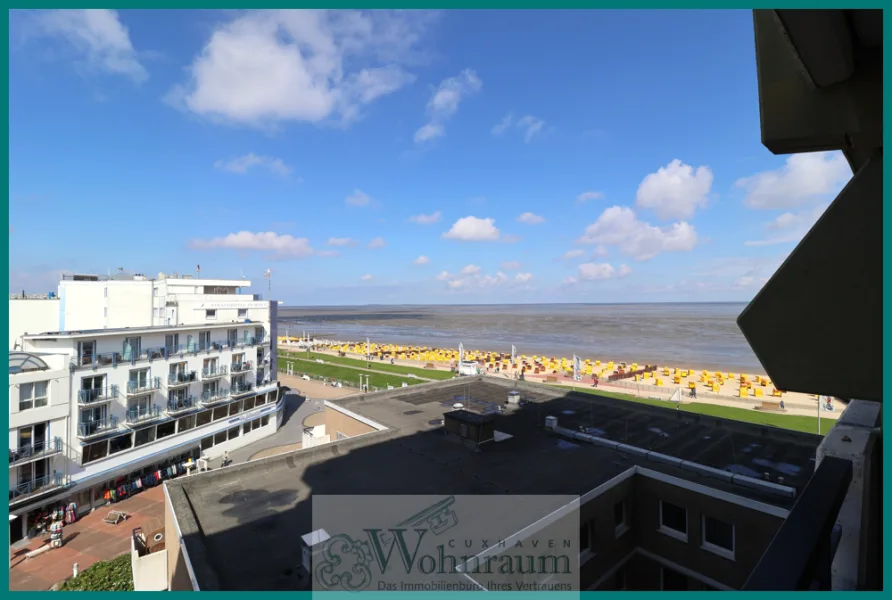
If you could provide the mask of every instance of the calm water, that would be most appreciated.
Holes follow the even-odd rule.
[[[736,325],[736,319],[746,305],[742,303],[679,303],[675,304],[593,304],[321,307],[280,307],[279,312],[279,335],[284,335],[287,328],[291,335],[298,336],[307,331],[320,338],[358,341],[367,338],[380,343],[397,343],[456,348],[461,341],[466,348],[507,352],[515,345],[519,354],[542,354],[571,357],[574,353],[586,358],[634,361],[653,364],[762,373],[763,369]]]

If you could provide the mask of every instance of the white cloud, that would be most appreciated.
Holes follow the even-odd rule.
[[[563,284],[566,285],[574,285],[578,283],[578,279],[577,278],[572,276],[569,276],[564,279]]]
[[[822,203],[814,208],[795,212],[787,212],[780,215],[764,225],[769,234],[763,239],[744,242],[746,246],[762,246],[799,242],[812,226],[821,216],[830,204]]]
[[[437,277],[437,279],[441,281],[445,281],[449,279],[451,276],[447,271],[441,271],[441,272]]]
[[[540,224],[547,220],[543,217],[530,212],[525,212],[518,217],[516,221],[527,224]]]
[[[377,249],[385,247],[387,244],[383,237],[376,237],[370,241],[368,245],[368,249]]]
[[[613,266],[608,263],[585,263],[578,266],[579,279],[591,281],[598,280],[604,280],[613,278],[616,272]]]
[[[481,277],[477,278],[477,282],[482,286],[496,285],[507,282],[509,278],[503,272],[499,271],[493,276],[489,275],[485,275]]]
[[[617,276],[621,278],[625,277],[631,274],[632,270],[629,266],[625,264],[621,264],[617,272]]]
[[[283,160],[275,157],[256,155],[252,153],[247,154],[227,161],[219,160],[214,163],[215,168],[237,174],[246,174],[252,167],[261,167],[267,169],[274,174],[286,177],[292,172],[292,168],[286,164]]]
[[[515,279],[517,282],[524,283],[528,282],[533,279],[533,275],[530,273],[516,273]]]
[[[579,241],[583,243],[617,247],[621,252],[639,261],[648,260],[663,252],[690,251],[696,246],[698,240],[695,228],[686,222],[677,222],[666,228],[660,228],[638,220],[633,210],[627,207],[614,206],[605,210],[594,223],[588,226]]]
[[[481,267],[476,265],[470,264],[461,269],[460,273],[463,275],[470,275],[477,274],[481,272]]]
[[[443,80],[434,92],[427,105],[427,111],[430,121],[416,132],[413,140],[418,144],[445,135],[444,123],[456,113],[461,102],[465,98],[474,94],[482,88],[482,82],[473,70],[465,69],[457,76]]]
[[[562,257],[563,259],[568,260],[580,257],[584,255],[586,251],[579,249],[575,249],[566,252]]]
[[[497,136],[503,133],[512,125],[513,121],[513,114],[508,114],[503,118],[501,122],[494,126],[491,131],[492,134]]]
[[[295,10],[250,11],[216,27],[202,50],[189,67],[187,82],[172,89],[165,98],[170,104],[203,117],[225,122],[267,128],[286,122],[319,122],[334,120],[347,124],[360,118],[364,107],[412,82],[415,77],[405,69],[414,59],[426,26],[432,21],[432,13],[417,11]]]
[[[78,52],[84,56],[90,68],[112,74],[125,76],[140,84],[149,78],[148,72],[138,60],[127,29],[121,22],[117,11],[104,9],[77,10],[54,10],[38,14],[36,19],[43,35],[64,39],[68,43]]]
[[[274,258],[283,259],[296,259],[305,258],[317,253],[310,245],[306,238],[296,238],[290,235],[280,235],[273,232],[255,232],[242,231],[225,236],[206,240],[202,239],[192,240],[191,244],[193,248],[202,250],[225,249],[244,251],[252,251],[271,252]]]
[[[457,220],[450,229],[450,230],[442,234],[442,238],[464,241],[496,241],[500,239],[501,234],[499,229],[494,226],[495,221],[491,218],[479,218],[472,216],[468,216]]]
[[[786,160],[786,164],[780,169],[759,173],[749,177],[739,179],[734,185],[745,191],[744,205],[752,209],[791,209],[810,205],[827,200],[831,196],[839,192],[852,176],[851,170],[843,154],[839,152],[818,152],[792,155]]]
[[[356,188],[353,193],[345,198],[345,203],[350,206],[361,207],[368,206],[373,199],[367,194]]]
[[[609,255],[609,250],[606,246],[602,245],[598,245],[592,252],[592,258],[603,258]]]
[[[369,281],[373,280],[373,276],[370,274],[365,274],[359,279],[362,281]]]
[[[522,265],[517,261],[504,261],[501,265],[502,270],[510,271],[514,271],[520,269]]]
[[[342,238],[330,237],[326,243],[327,245],[332,246],[342,247],[347,246],[354,246],[358,243],[354,239],[350,238]]]
[[[494,275],[482,274],[480,268],[475,265],[467,265],[459,274],[451,274],[446,271],[441,272],[437,277],[437,280],[444,282],[449,289],[454,290],[463,290],[484,288],[506,284],[521,283],[526,283],[532,279],[532,275],[528,273],[517,273],[513,279],[501,271],[497,271]]]
[[[580,204],[590,201],[606,198],[602,192],[587,191],[582,193],[576,198],[576,202]]]
[[[413,264],[418,265],[426,265],[430,263],[430,259],[426,256],[425,255],[421,255],[413,261]]]
[[[520,128],[524,130],[524,139],[526,143],[529,143],[533,138],[541,133],[545,124],[543,120],[537,118],[530,115],[527,115],[518,120],[517,125]]]
[[[421,214],[409,217],[409,221],[418,224],[423,225],[427,225],[435,223],[439,221],[441,217],[441,212],[437,211],[429,215]]]
[[[707,205],[708,197],[713,181],[713,174],[707,166],[701,166],[696,169],[675,159],[666,166],[646,176],[638,187],[636,201],[636,207],[654,210],[660,219],[686,219],[692,217],[697,208],[703,208]]]

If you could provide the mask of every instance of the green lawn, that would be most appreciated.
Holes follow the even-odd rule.
[[[134,587],[132,575],[131,558],[130,552],[108,561],[96,563],[79,573],[77,577],[66,580],[60,587],[60,591],[133,591]]]
[[[696,402],[682,405],[680,410],[710,416],[763,425],[767,425],[797,431],[816,434],[818,425],[816,417],[770,413],[763,412],[752,409],[728,407],[727,406]],[[666,408],[674,406],[668,402],[608,391],[604,391],[587,388],[577,388],[576,391]],[[829,419],[821,419],[821,434],[827,434],[836,421]],[[553,386],[566,390],[567,386]]]
[[[399,365],[392,365],[386,361],[380,361],[373,359],[369,368],[378,371],[400,375],[413,374],[424,379],[437,380],[444,380],[453,378],[452,372]],[[309,354],[310,360],[320,359],[326,362],[350,367],[365,368],[368,363],[364,360],[311,352]],[[281,353],[280,356],[290,356],[296,358],[306,359],[307,353]]]
[[[349,367],[329,364],[320,364],[303,359],[279,357],[279,369],[285,369],[287,362],[292,362],[295,374],[304,373],[349,382],[355,387],[359,387],[359,376],[369,375],[369,385],[381,389],[386,389],[388,385],[395,387],[401,387],[404,382],[409,385],[424,384],[424,380],[401,377],[394,375],[368,372]]]

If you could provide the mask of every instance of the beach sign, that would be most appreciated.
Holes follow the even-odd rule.
[[[516,347],[513,345],[512,344],[511,351],[511,362],[514,363],[516,362]]]
[[[574,354],[573,357],[573,377],[575,381],[581,381],[581,361],[579,357]]]
[[[459,348],[459,363],[460,365],[463,361],[464,353],[463,345],[460,341]]]

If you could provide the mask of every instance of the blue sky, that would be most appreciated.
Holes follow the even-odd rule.
[[[267,290],[263,274],[271,268],[273,296],[290,304],[733,301],[750,300],[852,174],[838,153],[776,158],[761,146],[751,12],[747,11],[364,12],[96,11],[13,12],[10,26],[10,290],[53,291],[60,272],[174,272],[253,279],[255,291]]]

